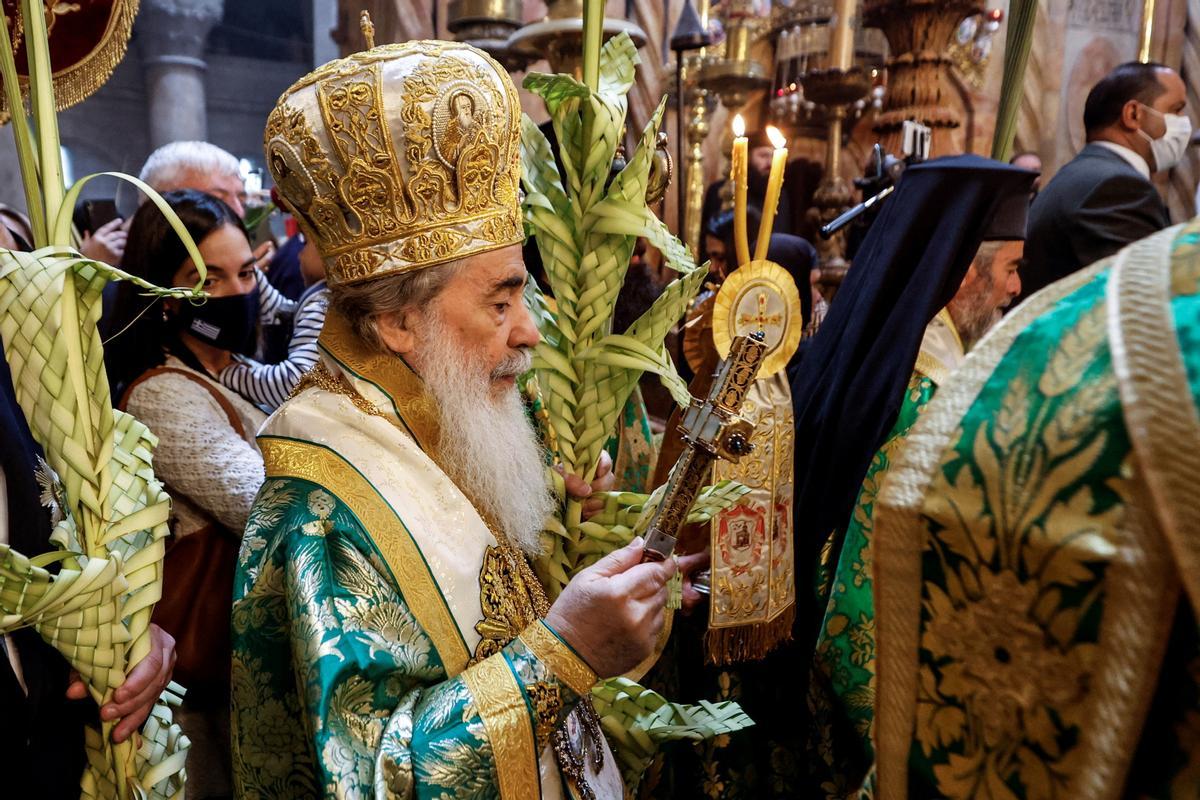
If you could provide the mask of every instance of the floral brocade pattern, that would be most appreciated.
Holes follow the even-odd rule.
[[[971,412],[964,421],[956,446],[947,451],[926,508],[928,544],[923,561],[921,659],[917,708],[917,759],[946,797],[975,797],[984,786],[995,797],[1055,798],[1063,796],[1073,770],[1085,691],[1096,654],[1106,566],[1116,552],[1114,530],[1128,495],[1120,472],[1129,446],[1121,430],[1117,388],[1105,343],[1102,285],[1077,298],[1075,311],[1054,330],[1036,327],[1025,335],[1042,337],[1048,358],[1003,361],[981,395],[998,413]]]
[[[384,560],[357,517],[336,495],[304,479],[269,477],[260,492],[245,533],[236,580],[233,613],[233,759],[237,796],[251,800],[270,798],[419,798],[423,800],[492,800],[500,796],[500,750],[528,727],[530,770],[536,775],[533,735],[554,728],[578,699],[519,638],[496,650],[488,661],[451,678],[392,578]],[[486,683],[480,666],[502,671],[504,681],[487,687],[502,694],[509,717],[502,717],[470,688]]]
[[[873,590],[872,546],[874,502],[894,457],[937,387],[930,378],[914,372],[907,389],[897,420],[885,443],[872,460],[844,534],[831,536],[829,561],[837,558],[836,568],[827,586],[817,585],[818,594],[826,608],[819,633],[810,680],[808,701],[812,718],[809,764],[813,774],[813,783],[826,799],[856,798],[867,800],[873,796],[869,778],[873,757],[872,737],[875,699],[875,616]]]
[[[1004,354],[957,425],[926,490],[918,519],[922,548],[915,716],[908,771],[908,797],[985,798],[992,800],[1069,800],[1097,765],[1084,743],[1094,741],[1113,700],[1100,692],[1102,668],[1114,657],[1110,619],[1122,613],[1120,576],[1130,557],[1124,537],[1139,533],[1130,516],[1139,507],[1136,464],[1125,425],[1109,344],[1105,295],[1111,272],[1101,272],[1024,329]],[[1157,685],[1148,684],[1149,713],[1133,749],[1119,746],[1116,758],[1129,758],[1125,787],[1106,786],[1116,797],[1197,797],[1200,791],[1196,624],[1186,599],[1181,600]],[[1194,277],[1182,294],[1179,269],[1175,270],[1174,314],[1194,399],[1200,396],[1200,306]],[[1171,631],[1170,616],[1142,622],[1148,630]],[[1196,249],[1196,234],[1183,233],[1175,251]],[[1138,547],[1166,547],[1144,535]]]

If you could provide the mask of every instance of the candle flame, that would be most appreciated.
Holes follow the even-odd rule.
[[[745,134],[745,124],[741,114],[736,114],[733,119],[732,126],[732,131],[736,137],[743,137]]]
[[[766,126],[766,133],[775,149],[781,149],[785,147],[787,143],[786,138],[780,130],[773,126]]]

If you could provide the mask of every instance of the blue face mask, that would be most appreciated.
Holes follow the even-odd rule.
[[[245,294],[210,298],[200,305],[182,302],[174,319],[180,332],[185,332],[210,345],[237,354],[253,356],[256,350],[259,309],[259,296],[257,290]]]

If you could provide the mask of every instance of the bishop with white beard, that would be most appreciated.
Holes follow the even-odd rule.
[[[283,201],[317,245],[327,265],[331,307],[320,340],[320,362],[258,434],[267,476],[243,536],[233,610],[233,756],[237,796],[260,798],[343,797],[622,798],[625,789],[587,699],[598,678],[621,675],[649,655],[661,629],[672,563],[641,564],[638,540],[576,576],[551,606],[528,562],[557,500],[549,489],[547,460],[516,389],[517,376],[528,370],[538,334],[523,300],[522,231],[517,197],[519,102],[507,73],[483,53],[461,44],[413,42],[382,47],[325,66],[288,89],[267,123],[266,154]],[[440,147],[447,99],[465,94],[493,123],[456,148]]]

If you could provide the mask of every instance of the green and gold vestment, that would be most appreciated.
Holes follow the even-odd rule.
[[[1160,233],[1032,297],[981,343],[917,421],[875,505],[875,561],[877,630],[876,795],[883,800],[937,797],[1006,800],[1200,797],[1200,660],[1195,611],[1200,595],[1200,494],[1195,489],[1200,452],[1200,224],[1194,222]]]
[[[827,577],[818,579],[817,594],[825,607],[810,675],[808,699],[812,720],[809,766],[823,798],[871,797],[873,750],[871,742],[875,697],[875,621],[872,566],[873,513],[875,500],[891,465],[923,408],[965,356],[963,345],[948,312],[943,309],[928,327],[894,427],[870,464],[846,530],[832,534],[822,553],[821,568]]]
[[[462,492],[436,465],[437,416],[431,400],[399,359],[365,352],[338,315],[330,314],[321,338],[322,370],[268,422],[259,438],[268,474],[245,531],[236,582],[233,612],[233,762],[239,798],[343,797],[531,800],[566,796],[549,740],[596,681],[591,669],[538,618],[538,586],[523,557],[496,537]],[[604,753],[609,776],[619,782],[611,752]]]

